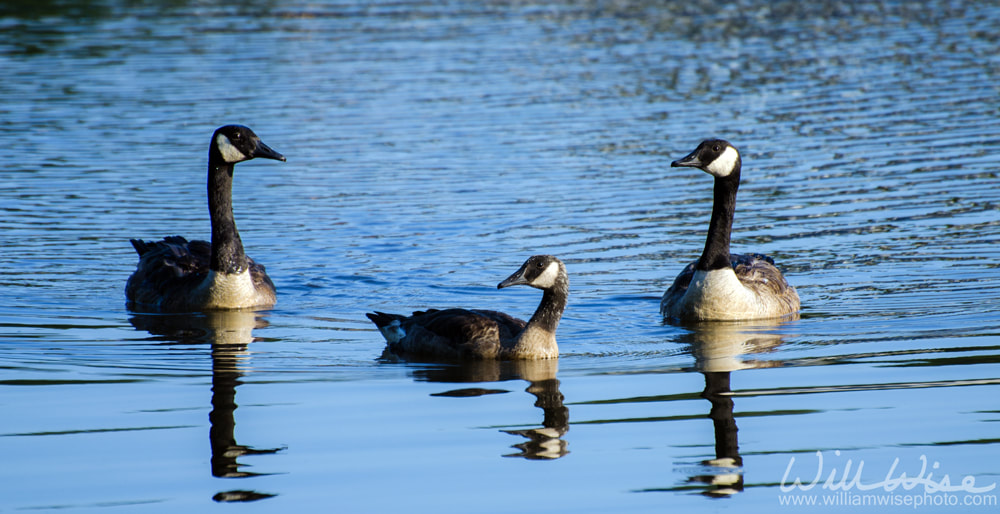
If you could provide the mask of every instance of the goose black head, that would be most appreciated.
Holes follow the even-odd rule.
[[[738,150],[727,141],[719,139],[710,139],[704,141],[692,152],[681,159],[672,162],[671,167],[692,167],[700,169],[718,178],[725,178],[739,172],[741,164],[741,159]]]
[[[497,288],[499,289],[515,285],[526,285],[540,289],[547,290],[555,288],[559,283],[567,281],[565,268],[562,262],[556,257],[549,255],[536,255],[527,259],[519,269],[505,280],[498,284]]]
[[[227,125],[217,129],[213,137],[213,148],[226,163],[233,164],[260,157],[282,161],[286,161],[285,157],[264,144],[256,134],[249,127],[238,125]]]

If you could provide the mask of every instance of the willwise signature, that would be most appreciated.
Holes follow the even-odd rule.
[[[975,477],[968,475],[962,478],[961,483],[953,485],[950,476],[946,474],[941,478],[935,478],[933,471],[927,473],[927,459],[925,455],[920,455],[922,466],[919,474],[912,477],[903,472],[895,476],[899,458],[894,460],[883,480],[866,484],[861,478],[864,467],[864,460],[859,461],[855,473],[851,476],[853,461],[848,458],[842,474],[838,477],[838,469],[833,466],[820,488],[831,491],[846,490],[867,491],[880,488],[889,493],[899,488],[908,491],[920,485],[924,486],[923,493],[952,492],[962,491],[975,494],[987,492],[995,489],[997,483],[976,487]],[[792,457],[789,462],[781,481],[780,487],[782,492],[789,492],[795,490],[808,491],[820,484],[824,472],[823,455],[822,451],[817,451],[817,470],[811,482],[805,483],[797,476],[789,486],[788,479],[796,459]],[[940,463],[935,461],[931,467],[935,470],[939,468]],[[837,450],[834,455],[839,456],[841,452]]]

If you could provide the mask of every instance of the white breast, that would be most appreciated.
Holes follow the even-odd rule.
[[[758,317],[763,307],[759,298],[740,282],[732,268],[726,268],[712,271],[696,271],[680,306],[682,312],[690,313],[699,319],[712,320],[752,319]]]
[[[203,299],[204,308],[236,309],[253,307],[262,304],[254,285],[249,269],[243,272],[238,274],[233,274],[211,271],[202,284],[198,289],[198,293]]]
[[[551,359],[558,358],[559,352],[554,333],[536,326],[528,325],[525,329],[519,336],[514,347],[511,351],[509,357],[521,359]]]

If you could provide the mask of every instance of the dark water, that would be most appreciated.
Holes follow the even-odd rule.
[[[66,1],[0,5],[0,140],[6,157],[0,178],[0,511],[209,511],[228,501],[259,512],[326,511],[577,512],[707,510],[770,511],[789,501],[868,501],[928,502],[932,511],[996,510],[1000,372],[1000,7],[990,2],[857,3],[739,2],[620,2],[150,3]],[[234,188],[236,215],[249,254],[266,265],[280,292],[275,309],[255,314],[140,316],[125,310],[123,287],[137,260],[127,238],[208,237],[204,177],[206,147],[213,128],[226,123],[246,123],[289,161],[241,163]],[[710,177],[668,165],[709,136],[726,137],[742,149],[744,166],[732,247],[772,254],[802,296],[802,319],[780,324],[671,326],[658,317],[658,297],[703,245],[710,207]],[[559,329],[559,362],[454,366],[379,361],[383,342],[362,313],[450,306],[496,308],[527,318],[539,299],[534,289],[495,290],[495,285],[535,252],[563,257],[571,276],[571,302]],[[923,480],[891,485],[901,474]]]

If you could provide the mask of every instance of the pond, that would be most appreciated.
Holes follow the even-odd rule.
[[[8,157],[0,173],[0,456],[0,511],[204,512],[232,503],[239,511],[442,512],[663,512],[669,509],[757,512],[815,504],[994,511],[997,503],[1000,444],[1000,55],[1000,7],[991,2],[683,2],[257,2],[66,2],[0,6],[0,139]],[[278,305],[265,311],[171,315],[139,314],[125,309],[124,284],[138,260],[128,238],[210,237],[204,187],[207,146],[214,128],[231,122],[249,126],[288,162],[257,160],[237,166],[233,206],[247,254],[265,265],[278,290]],[[659,296],[703,248],[712,203],[711,176],[670,165],[708,137],[725,137],[742,151],[743,169],[732,250],[772,255],[803,300],[799,318],[779,322],[674,324],[659,316]],[[530,254],[557,254],[568,266],[571,299],[558,330],[559,360],[521,363],[431,364],[383,357],[384,340],[363,314],[458,306],[501,310],[527,319],[541,298],[533,288],[496,289]]]

